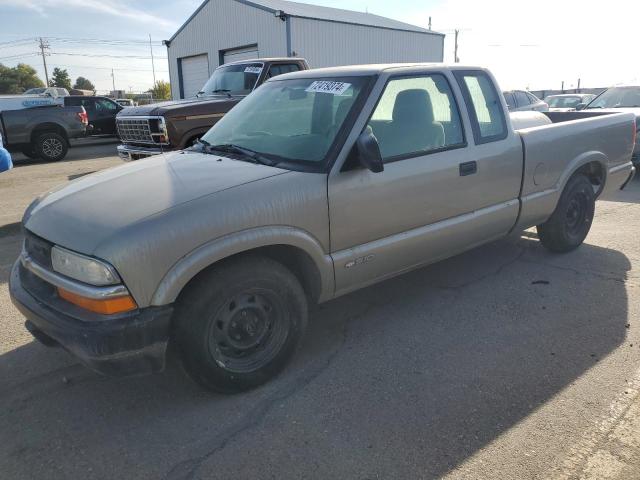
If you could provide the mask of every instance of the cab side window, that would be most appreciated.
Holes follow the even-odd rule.
[[[389,80],[368,124],[378,141],[384,161],[391,161],[463,145],[464,141],[463,131],[458,108],[448,82],[441,73],[416,77],[403,77]]]
[[[475,143],[482,144],[501,140],[507,137],[508,133],[504,110],[497,91],[491,78],[484,71],[458,71],[454,73],[460,86],[466,103],[472,125]]]
[[[115,103],[105,99],[96,99],[95,104],[96,110],[99,111],[107,112],[114,111],[118,109],[117,105]]]
[[[286,73],[297,71],[300,69],[298,64],[275,64],[270,67],[268,74],[268,78],[270,78]]]

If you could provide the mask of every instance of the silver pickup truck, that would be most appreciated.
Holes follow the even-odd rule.
[[[635,172],[631,162],[636,130],[634,114],[589,115],[566,122],[559,112],[551,117],[538,113],[534,125],[515,132],[496,81],[486,69],[469,67],[419,64],[356,66],[304,71],[275,77],[246,98],[209,131],[194,148],[129,164],[79,179],[34,201],[24,214],[25,246],[11,273],[10,290],[14,302],[27,318],[26,327],[45,344],[63,346],[94,370],[111,375],[162,371],[168,344],[174,345],[187,372],[205,388],[226,392],[250,389],[268,380],[284,367],[299,343],[306,326],[308,303],[324,301],[536,225],[541,244],[555,253],[578,248],[590,229],[597,198],[605,191],[622,188]]]

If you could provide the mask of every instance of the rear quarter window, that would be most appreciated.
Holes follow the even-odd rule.
[[[455,76],[462,91],[472,125],[475,143],[482,144],[501,140],[507,137],[508,133],[504,110],[498,93],[491,78],[484,71],[455,71]]]

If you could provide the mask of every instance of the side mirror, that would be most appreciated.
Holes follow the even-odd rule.
[[[382,157],[377,139],[374,135],[370,126],[367,126],[365,130],[360,134],[356,141],[356,145],[359,163],[374,173],[378,173],[384,171],[384,166]]]
[[[583,110],[585,108],[587,104],[585,103],[580,103],[576,105],[575,110]]]

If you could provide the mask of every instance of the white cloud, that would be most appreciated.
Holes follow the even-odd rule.
[[[163,17],[157,16],[130,6],[126,2],[103,0],[0,0],[0,5],[5,5],[15,7],[19,7],[30,9],[46,17],[51,12],[56,11],[57,14],[61,8],[72,8],[77,14],[86,11],[91,11],[140,22],[148,24],[152,24],[168,28],[175,28],[179,25],[175,22]]]

